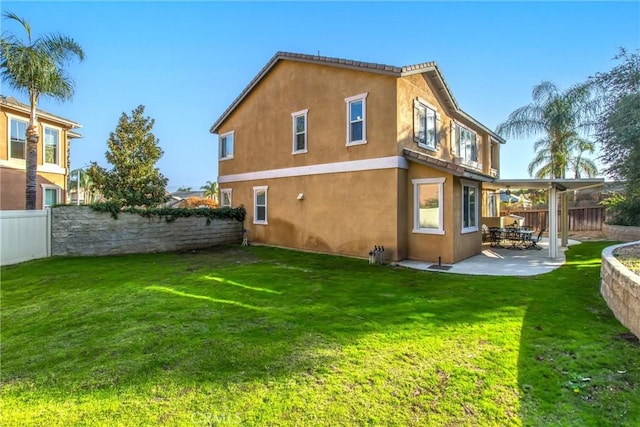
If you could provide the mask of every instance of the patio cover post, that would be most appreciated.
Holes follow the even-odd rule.
[[[557,194],[556,187],[554,183],[550,183],[549,190],[548,215],[549,221],[549,258],[555,259],[557,257],[558,247],[558,226],[557,222],[558,218],[557,211]]]
[[[560,192],[561,198],[560,200],[561,202],[561,247],[568,247],[568,234],[569,228],[568,213],[568,195],[567,190]]]

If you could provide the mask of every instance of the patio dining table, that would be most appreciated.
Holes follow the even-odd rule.
[[[491,246],[497,248],[505,248],[502,243],[509,243],[508,249],[521,249],[530,247],[531,237],[534,231],[530,229],[518,228],[500,228],[494,227],[489,229]]]

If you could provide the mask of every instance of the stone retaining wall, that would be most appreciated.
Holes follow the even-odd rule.
[[[90,207],[60,206],[51,209],[51,255],[56,256],[70,256],[79,255],[83,256],[162,252],[203,248],[224,244],[240,243],[242,239],[242,223],[235,220],[213,220],[207,225],[207,219],[202,217],[179,218],[169,223],[163,218],[146,218],[136,214],[120,213],[117,219],[113,219],[109,213],[93,211]]]
[[[616,249],[632,244],[640,244],[640,242],[630,243],[612,246],[605,249],[602,254],[601,277],[601,285],[600,292],[617,319],[635,335],[640,338],[640,277],[632,272],[616,259],[613,254]]]
[[[640,227],[622,226],[605,224],[602,225],[602,229],[604,234],[608,240],[618,241],[625,242],[631,242],[640,240]]]

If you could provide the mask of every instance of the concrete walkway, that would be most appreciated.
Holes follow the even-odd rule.
[[[493,248],[487,244],[483,246],[482,253],[449,266],[449,270],[442,270],[430,268],[435,263],[409,260],[399,261],[396,265],[409,268],[428,271],[475,275],[510,276],[532,276],[550,272],[561,266],[566,261],[565,252],[567,248],[561,247],[558,242],[559,254],[555,260],[548,257],[548,250],[549,240],[539,243],[543,250],[520,250]],[[574,240],[569,240],[569,246],[582,243]]]

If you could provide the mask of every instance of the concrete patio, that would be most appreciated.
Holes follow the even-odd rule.
[[[565,252],[567,248],[558,246],[558,255],[555,259],[549,258],[549,240],[545,239],[540,245],[543,250],[521,250],[493,248],[488,244],[484,244],[482,253],[446,267],[451,267],[445,271],[432,267],[435,263],[408,260],[400,261],[396,265],[409,268],[428,271],[459,274],[505,276],[532,276],[547,273],[558,268],[566,261]],[[575,240],[569,240],[569,246],[582,243]]]

